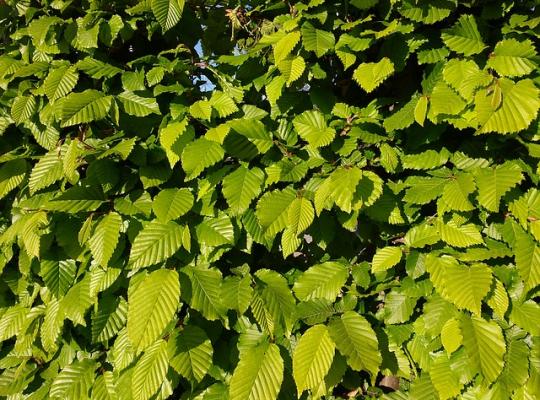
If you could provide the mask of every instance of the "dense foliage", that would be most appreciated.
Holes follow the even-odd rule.
[[[434,0],[228,0],[1,0],[0,11],[0,395],[10,399],[208,399],[255,400],[358,397],[404,399],[534,399],[540,397],[540,202],[539,57],[540,13],[534,1]]]

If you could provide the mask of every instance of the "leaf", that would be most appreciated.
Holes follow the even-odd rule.
[[[300,56],[296,56],[298,57],[283,59],[278,65],[278,67],[285,78],[287,86],[289,86],[300,78],[303,74],[305,70],[306,65],[304,59]]]
[[[160,115],[159,106],[154,98],[148,98],[139,96],[129,91],[127,91],[122,93],[117,96],[120,101],[124,107],[125,111],[127,114],[139,117],[144,117],[149,115],[153,113]]]
[[[394,66],[391,60],[384,56],[378,63],[363,63],[353,72],[353,78],[365,91],[369,93],[376,89],[379,85],[391,75],[394,73]]]
[[[63,164],[58,151],[56,149],[47,153],[39,159],[39,160],[34,166],[30,174],[29,183],[30,193],[33,194],[39,190],[48,187],[63,177]]]
[[[294,320],[295,301],[284,277],[274,271],[266,269],[259,269],[255,275],[257,284],[251,306],[253,311],[255,299],[259,299],[267,317],[270,317],[272,322],[272,329],[267,332],[271,334],[285,332],[286,335],[291,331]]]
[[[414,118],[417,123],[421,126],[425,126],[424,125],[425,118],[427,114],[428,104],[428,100],[427,96],[421,96],[418,101],[415,107],[414,112]]]
[[[289,187],[281,191],[278,190],[265,193],[260,199],[257,204],[256,211],[257,218],[268,236],[273,236],[285,228],[287,224],[288,216],[288,209],[290,205],[296,197],[295,191],[290,187]]]
[[[353,311],[347,311],[339,318],[333,319],[328,326],[328,330],[340,353],[347,357],[347,361],[351,368],[358,371],[365,370],[369,372],[373,378],[376,376],[382,361],[381,355],[378,349],[378,340],[371,326],[365,318]]]
[[[306,22],[302,27],[301,31],[302,33],[302,38],[304,49],[310,51],[314,51],[317,57],[321,57],[330,50],[334,48],[335,42],[335,38],[333,33],[326,31],[314,28],[311,24]]]
[[[512,248],[515,254],[515,261],[518,271],[520,277],[525,284],[525,290],[527,291],[533,289],[540,284],[540,246],[526,233],[519,227],[516,231],[515,241]]]
[[[232,173],[226,176],[223,181],[223,194],[228,204],[231,215],[239,215],[246,211],[254,198],[255,198],[260,194],[262,185],[265,177],[264,172],[258,168],[254,168],[250,169],[243,165],[239,167]]]
[[[478,202],[486,209],[493,212],[498,212],[501,198],[513,187],[522,181],[523,177],[520,167],[515,164],[510,163],[506,163],[490,168],[481,168],[474,171],[476,182],[478,189]]]
[[[62,103],[62,114],[61,118],[62,122],[61,126],[66,127],[83,123],[87,123],[105,118],[108,113],[112,103],[112,98],[99,91],[91,89],[88,89],[79,93],[72,93],[66,96],[64,101]]]
[[[160,269],[149,274],[129,293],[128,302],[127,330],[130,341],[137,353],[139,353],[155,342],[172,319],[179,305],[180,289],[179,277],[176,271],[164,269]]]
[[[461,390],[462,384],[460,384],[457,374],[451,369],[451,363],[447,356],[443,354],[438,354],[434,359],[430,366],[429,374],[433,385],[436,389],[440,399],[444,400],[458,396]]]
[[[84,399],[89,398],[89,391],[92,385],[94,378],[94,372],[97,366],[94,360],[86,359],[80,361],[75,361],[63,368],[55,378],[51,385],[49,394],[51,398],[74,399]]]
[[[27,164],[25,160],[21,159],[16,159],[7,162],[0,167],[0,199],[4,198],[8,194],[14,189],[22,183],[26,175],[27,171]]]
[[[157,220],[153,220],[138,234],[133,243],[129,258],[129,263],[132,269],[136,270],[142,268],[164,261],[178,251],[181,247],[182,227],[174,222],[170,221],[166,222],[161,222]]]
[[[469,195],[475,191],[475,182],[473,176],[469,174],[459,174],[444,186],[442,196],[442,200],[449,210],[460,211],[470,211],[474,209],[474,206],[469,199]]]
[[[165,189],[160,191],[153,200],[152,207],[154,213],[160,221],[165,222],[177,219],[187,213],[192,208],[194,200],[193,194],[186,187],[181,189]]]
[[[475,264],[470,267],[458,264],[456,260],[448,256],[440,257],[438,259],[429,255],[426,261],[426,268],[430,275],[430,279],[433,283],[436,289],[440,294],[459,308],[468,310],[476,315],[480,315],[481,309],[481,302],[489,292],[492,281],[492,277],[491,270],[484,264]]]
[[[449,356],[458,349],[461,345],[463,341],[463,337],[461,331],[459,320],[452,318],[447,321],[442,328],[441,333],[441,341],[448,355]]]
[[[221,294],[223,303],[227,308],[235,310],[241,315],[247,310],[251,302],[253,292],[253,288],[251,286],[251,279],[249,275],[245,275],[244,277],[230,276],[224,279]]]
[[[300,197],[293,200],[290,205],[288,209],[288,217],[287,230],[289,230],[296,236],[303,232],[310,226],[313,221],[314,217],[314,211],[311,202],[307,199],[303,197]]]
[[[146,400],[151,398],[158,390],[165,379],[169,364],[167,348],[167,343],[163,340],[158,340],[145,350],[143,355],[136,364],[133,371],[132,386],[133,400]]]
[[[188,380],[199,382],[203,379],[208,372],[212,364],[213,358],[213,350],[212,345],[204,330],[194,325],[187,325],[180,333],[169,340],[170,365],[181,375]]]
[[[516,83],[506,78],[501,78],[494,84],[499,86],[502,93],[502,101],[500,106],[494,106],[490,94],[487,89],[478,91],[475,97],[475,109],[479,125],[477,133],[485,133],[494,132],[504,134],[518,132],[527,128],[536,117],[540,108],[540,90],[536,88],[532,81],[528,79],[521,80]],[[515,110],[521,110],[516,114]]]
[[[34,113],[36,109],[37,103],[35,97],[30,95],[31,96],[20,96],[16,98],[13,102],[11,109],[11,117],[16,124],[21,124],[29,119]]]
[[[408,321],[412,314],[415,306],[417,302],[417,298],[413,297],[410,297],[403,293],[392,291],[386,296],[385,301],[385,322],[388,324],[395,324],[402,323]]]
[[[300,338],[297,344],[292,358],[293,366],[293,376],[297,387],[298,397],[307,389],[316,389],[320,383],[326,376],[331,366],[335,351],[335,345],[331,338],[327,327],[323,325],[315,325],[307,330]]]
[[[402,251],[399,247],[395,247],[387,246],[386,248],[378,249],[372,260],[372,272],[377,273],[385,271],[391,268],[399,263],[402,257]]]
[[[496,45],[493,53],[489,58],[487,64],[490,68],[494,69],[500,76],[521,76],[530,74],[537,66],[535,59],[537,55],[533,43],[529,40],[521,41],[511,38],[500,41]]]
[[[56,69],[52,70],[44,81],[43,86],[44,91],[50,102],[54,102],[57,100],[62,98],[70,93],[77,84],[79,76],[76,70],[73,66],[63,66]]]
[[[222,303],[221,292],[222,274],[218,269],[214,268],[192,267],[187,267],[182,270],[188,275],[191,286],[191,293],[188,301],[191,307],[201,312],[206,319],[211,320],[215,320],[223,316],[226,310]]]
[[[480,70],[477,64],[472,60],[465,60],[451,59],[444,65],[443,75],[444,81],[455,90],[456,90],[458,94],[469,102],[474,99],[474,95],[478,88],[485,87],[490,84],[493,79],[490,74],[485,71]]]
[[[329,261],[321,264],[314,265],[309,268],[295,281],[293,289],[297,298],[303,301],[320,298],[334,301],[340,292],[346,281],[349,275],[349,271],[343,263]]]
[[[40,275],[43,279],[48,289],[59,299],[65,295],[73,283],[76,275],[77,266],[74,260],[63,260],[59,261],[53,260],[42,260],[40,264]]]
[[[299,31],[292,31],[283,36],[273,47],[274,55],[274,61],[276,65],[288,57],[289,55],[296,46],[300,40],[300,36],[301,36]]]
[[[184,5],[184,0],[151,0],[151,8],[154,15],[164,31],[166,31],[172,28],[179,22],[181,18]]]
[[[224,156],[224,151],[219,143],[202,138],[199,138],[189,143],[185,146],[181,156],[182,166],[186,174],[186,180],[191,180],[197,177],[204,169],[213,165],[222,160]]]
[[[112,212],[101,219],[99,223],[96,227],[93,235],[89,240],[89,245],[93,257],[99,265],[106,267],[118,243],[120,232],[122,225],[122,219],[119,214]]]
[[[279,349],[274,343],[269,344],[262,344],[246,352],[242,353],[238,364],[233,373],[230,383],[229,395],[231,399],[246,400],[273,400],[277,398],[283,380],[284,364]]]
[[[456,52],[468,56],[480,53],[486,48],[486,46],[483,41],[478,30],[475,18],[471,15],[461,15],[455,25],[451,28],[443,31],[441,37],[447,47]]]
[[[321,112],[314,110],[308,110],[297,116],[293,121],[294,126],[301,138],[308,142],[311,147],[317,148],[326,146],[332,142],[335,136],[335,130],[327,126],[324,116]]]
[[[461,321],[461,327],[463,335],[463,344],[472,367],[481,373],[488,383],[494,382],[502,371],[504,363],[503,357],[506,351],[505,343],[502,331],[495,321],[486,321],[479,317],[464,317]]]
[[[194,136],[194,130],[188,126],[188,120],[185,119],[180,122],[174,122],[169,124],[160,131],[159,137],[160,143],[165,150],[167,158],[172,169],[179,160],[185,147],[185,146],[193,140]]]
[[[92,316],[91,332],[92,334],[92,342],[105,342],[111,339],[125,326],[127,319],[127,302],[122,298],[104,297],[99,302],[97,310]]]
[[[234,241],[234,228],[229,217],[225,214],[222,214],[215,218],[207,218],[198,225],[196,229],[198,240],[208,246],[232,245]]]
[[[483,244],[484,242],[480,233],[473,224],[466,224],[459,226],[453,221],[451,220],[445,223],[441,220],[437,225],[437,228],[441,236],[441,239],[452,246],[459,247],[467,247],[479,244]]]

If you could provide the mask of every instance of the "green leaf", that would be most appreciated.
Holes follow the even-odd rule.
[[[16,124],[21,124],[29,119],[35,113],[37,104],[36,100],[34,96],[30,95],[31,96],[20,96],[16,98],[13,102],[11,109],[11,117]]]
[[[424,126],[424,124],[425,118],[427,114],[428,104],[428,97],[426,96],[421,96],[418,101],[415,107],[414,112],[414,116],[415,120],[420,126]]]
[[[502,371],[504,363],[503,357],[506,351],[504,337],[501,329],[495,321],[487,321],[479,317],[464,317],[461,320],[461,327],[463,335],[463,344],[472,367],[482,374],[488,384],[494,382]]]
[[[264,228],[266,235],[273,236],[285,228],[288,220],[288,209],[290,205],[296,197],[295,191],[290,187],[289,187],[281,191],[278,190],[266,193],[262,196],[257,204],[256,211],[256,215],[262,227]]]
[[[473,176],[470,174],[465,173],[452,177],[454,178],[443,187],[442,200],[446,204],[447,209],[457,211],[473,211],[474,206],[469,199],[469,195],[475,191],[475,182]]]
[[[188,302],[191,307],[201,312],[206,319],[211,320],[215,320],[223,316],[226,310],[222,302],[221,293],[222,274],[217,268],[191,267],[187,267],[182,270],[188,277],[191,284],[191,293],[186,295],[190,296]]]
[[[287,227],[286,229],[291,231],[293,235],[297,236],[304,231],[310,226],[313,221],[314,217],[314,212],[313,207],[310,201],[304,197],[300,197],[293,200],[290,205],[288,209],[288,214]]]
[[[193,140],[194,136],[194,130],[188,126],[188,120],[184,119],[183,121],[170,123],[160,131],[159,136],[160,143],[165,150],[167,158],[172,169],[179,160],[185,147],[185,146]]]
[[[213,358],[213,350],[212,345],[204,330],[194,325],[186,325],[182,331],[168,342],[170,358],[170,365],[181,375],[190,381],[200,382],[208,372],[212,364]]]
[[[512,248],[515,254],[515,261],[520,277],[525,284],[525,290],[529,290],[533,289],[540,284],[540,246],[525,232],[521,228],[517,228],[516,232],[515,241]]]
[[[40,264],[40,275],[43,279],[47,287],[58,299],[65,295],[73,283],[76,275],[77,266],[74,260],[63,260],[59,261],[53,260],[42,260]]]
[[[402,257],[402,250],[398,247],[387,246],[386,248],[378,249],[372,260],[372,272],[375,273],[386,271],[399,263]]]
[[[378,63],[363,63],[353,72],[353,78],[365,91],[369,93],[376,89],[385,80],[394,73],[394,65],[390,59],[384,56]]]
[[[458,226],[455,222],[451,220],[447,222],[440,220],[437,225],[438,230],[442,240],[452,246],[459,247],[468,247],[479,244],[483,244],[484,242],[480,233],[473,224],[466,224]]]
[[[298,57],[289,58],[282,60],[278,65],[278,67],[285,78],[287,86],[289,86],[300,78],[303,74],[305,70],[306,65],[304,59],[300,56],[296,56]]]
[[[347,268],[343,263],[329,261],[321,264],[314,265],[309,268],[295,281],[293,289],[297,298],[303,301],[320,298],[334,301],[340,292],[350,274]]]
[[[308,110],[297,116],[293,121],[294,126],[301,138],[308,142],[311,147],[317,148],[326,146],[332,142],[335,136],[335,130],[327,126],[327,124],[322,113],[316,110]]]
[[[21,159],[16,159],[7,162],[0,167],[0,199],[4,198],[5,196],[22,183],[26,175],[27,171],[27,164],[25,160]]]
[[[117,96],[120,101],[124,107],[125,111],[127,114],[139,117],[144,117],[149,115],[153,113],[160,115],[159,106],[154,98],[148,98],[139,96],[130,91],[126,91]]]
[[[160,191],[153,200],[152,207],[154,213],[158,219],[163,222],[166,222],[177,219],[187,213],[192,208],[194,200],[193,194],[186,187],[181,189],[165,189]]]
[[[537,66],[536,58],[537,54],[534,45],[530,40],[521,41],[511,38],[497,42],[493,53],[489,58],[487,64],[490,68],[494,69],[500,76],[521,76],[530,74]]]
[[[353,311],[347,311],[339,318],[333,319],[329,325],[328,330],[338,349],[343,355],[347,357],[347,361],[351,368],[358,371],[365,370],[369,372],[373,378],[376,376],[382,361],[381,355],[378,349],[378,340],[371,326],[365,318]]]
[[[437,291],[445,298],[461,309],[466,309],[477,315],[480,315],[481,309],[481,302],[489,292],[492,281],[492,276],[490,268],[484,264],[474,264],[470,267],[458,264],[456,260],[451,257],[447,256],[436,258],[435,256],[429,255],[426,260],[426,268],[430,275],[430,279],[433,283]]]
[[[486,209],[493,212],[498,212],[501,198],[512,188],[522,181],[523,177],[520,167],[512,163],[506,163],[492,168],[483,168],[477,169],[474,173],[478,190],[478,202]]]
[[[335,42],[335,38],[333,33],[326,31],[314,28],[311,24],[306,22],[302,27],[301,31],[302,33],[303,47],[304,45],[305,50],[314,51],[317,57],[321,57],[330,50],[334,49]]]
[[[92,339],[93,342],[106,342],[112,338],[125,326],[127,319],[127,302],[122,298],[105,297],[99,301],[97,310],[92,316],[92,323],[91,327]]]
[[[445,354],[439,354],[432,358],[434,359],[430,366],[429,373],[431,380],[439,396],[438,397],[442,400],[453,398],[459,395],[462,387],[459,381],[457,374],[451,369],[451,362]]]
[[[406,17],[414,21],[426,24],[433,24],[436,22],[443,20],[448,17],[455,8],[455,2],[450,1],[430,0],[419,2],[412,0],[405,0],[399,10],[400,13]]]
[[[61,118],[62,122],[61,126],[66,127],[83,123],[87,123],[105,118],[108,114],[112,102],[112,98],[99,91],[91,89],[88,89],[82,92],[69,94],[62,103],[62,114]]]
[[[49,394],[51,398],[73,399],[85,399],[89,398],[89,391],[92,385],[94,378],[94,372],[97,366],[94,360],[86,359],[80,361],[75,361],[63,368],[55,378],[51,385]]]
[[[179,277],[177,272],[172,270],[162,269],[149,274],[129,293],[128,304],[127,327],[129,339],[135,350],[139,353],[155,342],[163,333],[164,330],[172,319],[179,305],[180,289]]]
[[[224,279],[222,286],[222,290],[221,294],[223,303],[227,308],[235,310],[240,314],[244,314],[251,302],[253,292],[253,288],[251,286],[251,279],[249,275],[246,275],[242,277],[234,276],[230,276]]]
[[[475,18],[471,15],[461,15],[455,25],[451,28],[443,31],[441,37],[447,47],[456,52],[468,56],[480,53],[486,48],[486,46],[483,41],[478,30]]]
[[[536,117],[540,108],[540,91],[531,80],[527,79],[521,80],[516,83],[506,78],[500,78],[495,84],[501,93],[502,99],[500,106],[492,101],[493,94],[487,89],[479,90],[475,97],[475,109],[479,125],[477,133],[485,133],[494,132],[504,134],[518,132],[527,128]],[[517,114],[515,110],[521,110]]]
[[[322,380],[323,381],[329,370],[333,360],[335,351],[335,345],[326,326],[322,325],[315,325],[307,330],[300,338],[296,346],[293,356],[293,376],[297,387],[298,397],[307,389],[316,389]]]
[[[89,245],[93,257],[99,265],[106,267],[118,243],[120,232],[122,225],[122,219],[119,214],[112,212],[101,219],[99,223],[96,227],[92,236],[89,240]]]
[[[79,76],[76,70],[73,66],[63,66],[51,71],[43,83],[43,89],[50,102],[54,102],[57,100],[62,98],[70,93],[77,84]]]
[[[459,93],[458,94],[469,102],[474,99],[474,95],[478,88],[485,87],[490,84],[493,79],[490,74],[485,71],[482,71],[474,61],[469,60],[450,59],[445,65],[443,72],[443,77],[446,83]]]
[[[300,40],[301,35],[299,31],[293,31],[285,35],[273,46],[274,56],[274,61],[276,65],[278,64],[289,56],[294,48]]]
[[[254,198],[255,198],[260,194],[262,185],[265,177],[264,172],[258,168],[254,168],[250,169],[243,165],[239,167],[232,173],[226,176],[223,181],[223,194],[228,204],[231,215],[239,215],[246,211]]]
[[[294,320],[295,301],[284,277],[274,271],[266,269],[262,269],[257,271],[255,275],[257,284],[251,306],[252,310],[258,306],[262,307],[265,315],[271,319],[272,326],[269,332],[271,334],[285,332],[286,335],[291,331]],[[256,299],[261,300],[259,305],[254,304]]]
[[[164,222],[153,220],[138,234],[133,243],[129,258],[129,263],[132,269],[137,270],[141,268],[147,267],[166,260],[179,250],[181,246],[182,230],[181,226],[172,221]]]
[[[283,380],[284,366],[279,349],[274,343],[268,344],[264,343],[241,354],[239,362],[233,373],[230,383],[230,387],[229,394],[231,399],[246,400],[276,400]]]
[[[133,370],[132,387],[133,400],[148,400],[156,393],[165,379],[169,363],[167,348],[167,343],[163,340],[158,340],[146,349],[143,355],[137,362]]]
[[[461,331],[459,320],[452,318],[447,321],[442,328],[441,333],[441,341],[448,355],[449,356],[458,349],[461,345],[463,341],[463,337]]]
[[[182,166],[186,174],[186,180],[191,180],[197,177],[204,169],[213,165],[222,160],[224,156],[224,151],[219,143],[202,138],[199,138],[187,144],[184,149],[181,156]]]
[[[200,242],[208,246],[232,245],[234,241],[234,228],[229,217],[225,214],[221,214],[215,218],[209,217],[202,221],[196,228],[197,237]]]
[[[166,31],[172,28],[179,22],[181,18],[184,5],[184,0],[151,0],[151,8],[154,15],[164,31]]]
[[[33,194],[39,190],[48,187],[63,177],[63,166],[62,159],[59,155],[58,151],[55,149],[42,156],[34,166],[30,174],[29,183],[30,193]]]
[[[392,291],[385,297],[385,322],[388,324],[399,324],[408,321],[412,314],[417,301],[417,297],[410,297],[403,293]]]

